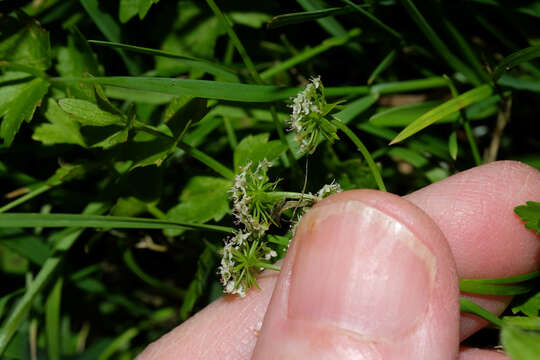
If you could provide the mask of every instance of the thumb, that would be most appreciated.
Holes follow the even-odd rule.
[[[369,190],[357,190],[334,195],[322,201],[305,215],[301,221],[284,263],[263,323],[253,359],[453,359],[457,358],[459,339],[459,319],[458,282],[453,258],[444,236],[428,216],[406,200],[390,194]]]

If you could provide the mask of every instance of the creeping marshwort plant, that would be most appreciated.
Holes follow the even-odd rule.
[[[279,270],[279,266],[273,265],[279,254],[267,240],[266,233],[272,225],[278,226],[279,218],[284,212],[275,210],[280,207],[287,208],[283,204],[291,203],[290,207],[301,208],[298,212],[294,211],[289,220],[292,224],[289,233],[289,239],[293,235],[296,224],[305,210],[320,200],[330,195],[341,191],[341,187],[335,182],[323,186],[316,195],[276,191],[276,187],[279,181],[270,181],[267,174],[272,163],[265,158],[255,166],[251,161],[241,168],[241,172],[235,176],[234,183],[230,191],[233,202],[233,214],[236,219],[235,224],[239,227],[235,231],[234,235],[225,239],[219,271],[224,293],[237,294],[243,297],[250,288],[254,286],[258,287],[256,280],[257,274],[264,269]]]

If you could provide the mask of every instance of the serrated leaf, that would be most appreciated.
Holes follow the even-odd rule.
[[[427,112],[411,123],[396,136],[390,143],[390,145],[397,143],[415,134],[421,130],[445,117],[481,100],[485,99],[490,96],[493,90],[490,85],[486,84],[475,88],[464,93],[442,104]]]
[[[177,205],[170,209],[167,213],[168,218],[175,221],[199,223],[204,223],[211,220],[220,221],[230,211],[228,199],[229,195],[228,191],[232,185],[231,181],[221,178],[201,176],[196,176],[191,179],[183,190],[180,197],[181,202]],[[183,231],[169,230],[165,234],[172,236],[180,234]]]
[[[59,100],[58,104],[62,110],[68,114],[72,115],[72,118],[82,125],[104,127],[102,126],[119,125],[121,126],[126,124],[126,120],[122,116],[103,110],[96,104],[86,100],[66,98]]]
[[[234,152],[234,165],[235,171],[240,171],[239,168],[244,166],[250,161],[257,164],[264,159],[272,162],[273,161],[287,150],[287,147],[278,140],[268,141],[269,134],[263,133],[254,136],[250,135],[244,138],[237,146]]]
[[[521,217],[521,220],[525,222],[525,227],[529,229],[533,230],[540,234],[540,202],[527,201],[525,205],[518,206],[514,209],[515,213]]]
[[[30,20],[24,21],[19,21],[12,17],[7,16],[3,16],[0,25],[0,59],[10,62],[28,66],[37,69],[44,71],[50,67],[51,55],[49,33],[38,25],[37,21]]]
[[[0,108],[0,117],[3,117],[0,127],[0,137],[4,139],[5,145],[10,146],[23,121],[30,121],[32,118],[35,110],[43,97],[48,92],[49,83],[43,79],[37,78],[30,81],[23,86],[19,88],[17,95],[9,101],[3,104]]]
[[[48,98],[47,107],[44,116],[50,121],[36,127],[33,134],[32,139],[39,141],[46,145],[61,144],[75,144],[85,147],[86,145],[83,137],[79,129],[79,123],[77,122],[59,107],[57,102],[51,98]]]
[[[540,57],[540,45],[536,45],[525,48],[513,53],[502,60],[494,69],[492,77],[495,82],[504,74],[504,72],[521,63],[526,62],[535,58]]]

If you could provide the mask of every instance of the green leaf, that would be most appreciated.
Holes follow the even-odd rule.
[[[295,24],[321,19],[331,16],[336,16],[350,13],[355,11],[352,7],[348,6],[347,7],[331,8],[293,13],[279,15],[274,17],[269,21],[267,25],[268,29],[274,29],[285,26]]]
[[[45,331],[47,343],[47,349],[50,360],[59,360],[61,352],[60,340],[60,307],[63,279],[59,277],[48,296],[45,305]]]
[[[119,5],[119,14],[118,16],[121,23],[125,23],[138,13],[139,9],[139,0],[120,0]]]
[[[0,240],[0,245],[6,247],[27,259],[38,265],[42,265],[51,254],[49,247],[45,244],[41,238],[33,235],[18,235],[9,237],[3,236]]]
[[[126,119],[119,115],[103,110],[96,104],[85,100],[79,99],[66,98],[59,100],[58,104],[63,111],[72,116],[72,119],[75,120],[84,126],[96,126],[100,127],[114,125],[119,125],[121,126],[126,124]]]
[[[287,147],[278,140],[268,141],[270,134],[264,133],[253,136],[252,134],[244,138],[237,146],[234,152],[234,168],[236,172],[240,171],[239,168],[244,166],[250,161],[256,165],[265,158],[271,162],[273,161],[287,150]]]
[[[346,34],[345,28],[333,17],[326,17],[324,18],[317,19],[317,22],[330,34],[334,36],[342,36]],[[309,11],[313,11],[322,10],[326,8],[326,4],[320,0],[297,0],[297,3],[301,5],[305,10]],[[358,49],[360,48],[357,46],[350,46]]]
[[[17,296],[22,294],[24,293],[24,289],[19,289],[1,297],[0,300],[0,318],[1,320],[4,314],[5,314],[5,310],[7,305],[9,301]]]
[[[460,299],[460,311],[463,312],[473,314],[483,318],[488,321],[498,326],[503,326],[503,321],[484,308],[478,305],[472,301],[462,297]]]
[[[449,153],[452,159],[455,160],[457,159],[458,149],[457,135],[456,131],[453,131],[449,137],[448,143]]]
[[[271,17],[267,14],[259,12],[247,12],[243,11],[241,12],[229,12],[228,16],[234,23],[251,27],[256,29],[261,28],[263,24],[267,23]]]
[[[48,98],[47,105],[44,115],[49,121],[49,123],[43,123],[36,127],[32,136],[32,139],[39,141],[46,145],[61,144],[74,144],[86,147],[85,141],[79,129],[79,123],[76,121],[68,114],[61,109],[56,101],[51,98]]]
[[[28,262],[25,258],[13,251],[8,248],[4,247],[0,243],[0,270],[4,273],[21,275],[28,271]]]
[[[248,102],[269,102],[286,98],[296,95],[299,89],[295,88],[284,88],[276,86],[264,85],[256,85],[200,80],[169,78],[147,77],[96,77],[94,78],[55,78],[53,81],[64,83],[75,83],[79,82],[96,83],[104,85],[137,90],[153,93],[169,94],[177,96],[184,95],[213,99]]]
[[[536,231],[537,234],[540,234],[540,202],[528,201],[527,200],[526,205],[517,206],[514,210],[515,213],[520,216],[521,220],[526,223],[525,226],[527,228]]]
[[[379,98],[379,93],[372,93],[347,104],[342,110],[332,115],[333,118],[338,120],[346,124],[365,111],[373,105]]]
[[[141,20],[145,17],[149,10],[152,5],[160,1],[158,0],[138,0],[138,13],[139,17]]]
[[[174,59],[178,64],[190,69],[195,69],[220,77],[222,81],[239,82],[238,76],[228,68],[219,64],[213,63],[207,60],[185,55],[178,54],[171,52],[136,46],[119,43],[109,42],[104,41],[90,40],[89,43],[135,52],[167,58]]]
[[[506,353],[514,360],[534,360],[538,358],[538,354],[540,354],[540,318],[537,317],[533,318],[504,317],[505,324],[501,331],[501,342]]]
[[[490,96],[493,90],[490,85],[486,84],[475,88],[464,93],[442,104],[427,112],[411,123],[396,136],[390,143],[390,145],[397,143],[413,135],[428,126],[451,114],[456,112],[470,105],[485,99]]]
[[[434,101],[429,101],[421,103],[392,107],[386,110],[383,110],[370,117],[369,122],[375,126],[388,127],[398,127],[407,126],[423,114],[441,104],[441,101],[436,100]],[[441,123],[443,122],[454,121],[457,119],[457,114],[453,114],[438,121]]]
[[[535,295],[531,296],[512,308],[512,312],[515,314],[521,312],[526,315],[531,317],[540,315],[540,290]]]
[[[209,225],[195,224],[143,218],[91,215],[73,214],[49,214],[27,213],[9,213],[7,214],[0,214],[0,228],[9,228],[13,227],[20,228],[45,227],[71,227],[94,228],[119,228],[142,229],[194,229],[224,232],[231,232],[230,228],[214,225]]]
[[[196,273],[187,290],[180,311],[180,318],[184,321],[188,318],[194,307],[197,301],[203,293],[208,283],[208,278],[214,271],[214,267],[216,260],[215,251],[210,246],[206,246],[198,260]]]
[[[201,176],[193,176],[190,180],[182,192],[180,198],[180,203],[170,209],[167,213],[167,218],[173,221],[186,222],[200,224],[205,223],[211,220],[220,221],[224,216],[230,212],[229,203],[229,191],[232,185],[231,181],[220,178]],[[171,229],[166,231],[166,234],[170,236],[176,236],[183,232],[183,229],[176,230]]]
[[[494,69],[492,77],[495,82],[501,77],[504,72],[509,70],[513,67],[522,63],[538,57],[540,57],[540,45],[536,45],[525,48],[513,53],[502,60]]]
[[[0,24],[0,59],[7,62],[20,64],[43,71],[47,70],[50,66],[51,62],[51,53],[49,35],[47,31],[40,27],[37,21],[29,20],[19,21],[7,15],[2,17]]]
[[[49,83],[43,79],[37,78],[30,81],[18,89],[17,95],[8,102],[5,103],[0,106],[0,117],[3,117],[0,127],[0,137],[4,139],[5,145],[10,146],[23,121],[30,121],[32,118],[35,110],[42,98],[48,92]]]
[[[500,77],[496,84],[519,90],[524,90],[534,92],[540,92],[540,82],[535,79],[530,79],[514,77],[505,74]]]

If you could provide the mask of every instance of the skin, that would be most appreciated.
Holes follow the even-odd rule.
[[[540,201],[540,172],[519,162],[501,161],[468,170],[401,198],[395,195],[369,190],[346,191],[323,200],[301,220],[280,273],[265,272],[259,277],[260,291],[250,291],[246,297],[223,296],[151,345],[139,356],[138,360],[191,358],[204,359],[386,359],[505,359],[509,357],[499,352],[459,347],[459,342],[484,326],[485,322],[473,316],[459,314],[458,278],[503,277],[534,271],[540,268],[540,238],[533,232],[526,229],[512,210],[527,200]],[[510,297],[467,296],[498,316],[507,305]]]

